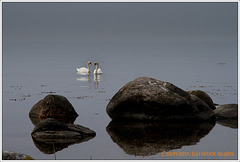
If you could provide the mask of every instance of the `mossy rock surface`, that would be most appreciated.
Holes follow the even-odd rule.
[[[189,94],[192,94],[198,97],[199,98],[209,106],[212,110],[216,109],[215,105],[213,101],[209,95],[205,92],[200,90],[191,90],[193,91],[188,91]]]

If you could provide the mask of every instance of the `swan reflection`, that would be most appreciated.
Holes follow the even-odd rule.
[[[87,82],[85,81],[89,82],[90,81],[89,74],[83,76],[77,77],[77,81],[82,81]],[[79,73],[78,72],[78,74],[79,74]]]
[[[94,74],[95,88],[98,88],[98,82],[102,80],[101,79],[102,76],[98,74]]]
[[[82,82],[82,84],[84,84],[84,82],[87,82],[87,85],[83,85],[81,87],[86,87],[86,86],[90,88],[93,86],[97,89],[98,89],[99,83],[99,81],[103,80],[102,79],[102,75],[100,74],[95,74],[93,75],[94,85],[91,85],[92,76],[88,75],[90,74],[84,75],[83,75],[79,73],[76,73],[81,75],[77,77],[76,80]]]

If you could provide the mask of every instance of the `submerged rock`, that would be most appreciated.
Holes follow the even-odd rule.
[[[48,154],[52,154],[53,153],[69,146],[70,145],[87,141],[95,137],[96,133],[88,128],[84,127],[80,125],[72,124],[68,123],[64,123],[52,118],[49,118],[44,120],[36,126],[33,130],[31,134],[34,142],[35,144],[39,149],[41,151]]]
[[[2,160],[34,160],[33,158],[28,155],[16,152],[10,151],[2,151]]]
[[[198,97],[199,98],[209,106],[212,110],[216,109],[215,105],[210,96],[206,93],[200,90],[191,90],[193,91],[189,91],[187,92]]]
[[[67,138],[65,139],[76,138],[82,138],[88,136],[95,136],[96,134],[96,133],[88,128],[84,127],[80,125],[73,124],[67,123],[69,124],[64,123],[52,118],[47,118],[49,119],[46,119],[37,125],[33,130],[31,134],[31,135],[36,138],[51,139],[49,138],[56,139],[60,139]]]
[[[65,97],[58,95],[48,95],[43,99],[41,100],[33,106],[29,113],[29,116],[33,124],[36,125],[43,119],[52,118],[54,118],[60,121],[62,121],[66,123],[73,123],[77,117],[78,115],[71,104]]]
[[[112,98],[107,106],[106,110],[109,116],[114,120],[190,120],[207,120],[213,118],[213,112],[211,108],[205,103],[195,95],[191,95],[171,83],[165,82],[151,78],[145,77],[140,77],[128,83],[121,88]]]

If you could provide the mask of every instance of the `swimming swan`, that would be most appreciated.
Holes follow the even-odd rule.
[[[94,66],[96,65],[96,69],[94,70],[94,74],[102,74],[102,70],[99,68],[99,64],[100,63],[96,62],[95,61]]]
[[[75,69],[79,72],[77,73],[84,74],[90,73],[89,65],[91,64],[91,61],[88,61],[87,66],[87,68],[84,67],[78,68]]]

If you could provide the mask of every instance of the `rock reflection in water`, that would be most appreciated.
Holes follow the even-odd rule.
[[[106,129],[108,133],[114,142],[118,144],[127,154],[138,156],[147,156],[156,154],[163,151],[169,151],[175,149],[179,149],[183,146],[192,145],[196,145],[200,140],[202,138],[208,134],[214,126],[216,122],[208,122],[196,123],[192,122],[176,123],[170,122],[172,123],[162,122],[131,122],[117,122],[111,121]]]
[[[68,146],[76,144],[81,144],[79,143],[85,142],[93,138],[94,138],[94,136],[84,137],[86,138],[81,138],[63,139],[48,139],[34,138],[34,136],[32,136],[32,139],[36,147],[42,152],[46,154],[54,154],[56,152],[68,147]]]
[[[238,120],[236,119],[221,119],[223,120],[218,120],[217,123],[223,126],[229,127],[235,129],[239,128],[238,127]]]
[[[33,130],[31,134],[34,143],[39,150],[47,154],[51,154],[63,149],[69,146],[69,145],[78,144],[89,140],[95,137],[96,133],[88,128],[80,125],[72,124],[68,123],[68,124],[64,123],[52,118],[48,118],[50,119],[46,119],[37,125]]]

